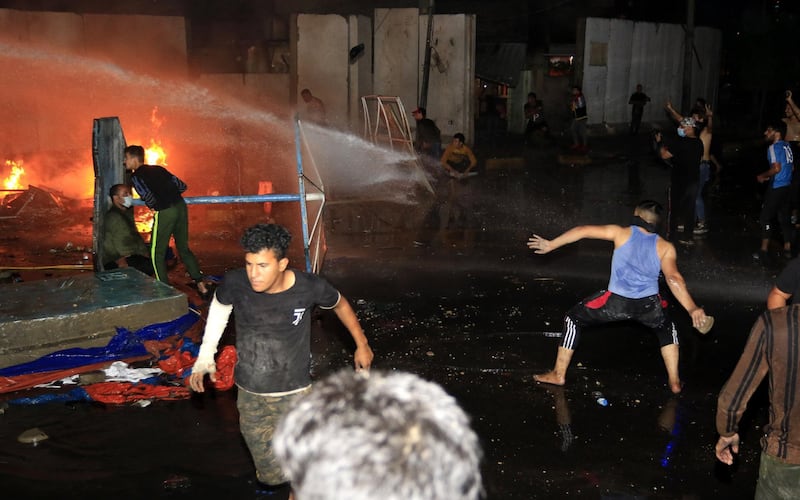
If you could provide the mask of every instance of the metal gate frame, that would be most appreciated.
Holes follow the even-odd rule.
[[[420,182],[432,193],[435,193],[426,176],[419,157],[414,148],[413,139],[406,111],[399,96],[368,95],[361,97],[361,101],[364,121],[364,137],[374,144],[387,147],[393,150],[397,148],[404,150],[414,159],[414,165]],[[370,112],[374,111],[374,117]]]

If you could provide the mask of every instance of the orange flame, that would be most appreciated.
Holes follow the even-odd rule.
[[[145,163],[152,165],[158,165],[167,166],[166,153],[160,142],[152,138],[151,137],[149,147],[145,148]],[[158,108],[156,105],[151,112],[150,120],[152,127],[152,133],[153,137],[159,137],[159,130],[166,121],[166,119],[158,115]]]
[[[140,234],[149,234],[152,230],[153,225],[154,221],[154,212],[147,210],[137,210],[134,217],[135,223],[137,230]]]
[[[149,147],[145,148],[145,162],[150,165],[158,165],[167,166],[166,153],[160,142],[151,138]]]
[[[10,174],[3,182],[4,188],[7,189],[25,189],[20,181],[20,179],[25,173],[21,160],[17,162],[10,160],[6,160],[5,165],[12,168]]]

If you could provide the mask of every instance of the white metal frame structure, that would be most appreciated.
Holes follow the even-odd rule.
[[[421,183],[432,193],[434,192],[426,176],[414,147],[410,126],[405,108],[399,96],[366,95],[361,97],[364,122],[364,137],[376,145],[387,147],[392,150],[404,150],[415,159],[414,164]]]

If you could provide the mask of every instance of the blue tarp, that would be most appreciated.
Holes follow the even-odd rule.
[[[76,387],[70,391],[65,393],[54,394],[50,393],[32,397],[25,397],[7,401],[11,405],[32,405],[56,402],[70,402],[85,401],[89,402],[93,400],[84,389],[80,387]]]
[[[172,321],[150,325],[133,332],[123,328],[117,328],[117,333],[106,346],[93,348],[73,348],[55,352],[44,356],[33,361],[0,369],[0,376],[11,377],[28,374],[69,369],[97,363],[147,355],[143,342],[149,340],[160,340],[183,333],[195,323],[199,316],[191,311],[183,316]]]

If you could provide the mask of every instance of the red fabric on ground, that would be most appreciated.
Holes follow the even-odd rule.
[[[171,386],[153,385],[144,383],[118,382],[102,382],[94,384],[88,385],[84,388],[91,398],[95,401],[112,404],[119,404],[141,400],[159,399],[168,400],[176,400],[185,399],[190,396],[190,391],[187,387],[181,386]]]
[[[12,392],[30,388],[41,384],[45,384],[78,374],[104,369],[111,365],[112,361],[103,361],[103,362],[62,370],[51,371],[27,374],[10,377],[0,377],[0,394]],[[120,360],[128,363],[149,359],[149,356],[130,358]]]
[[[118,382],[102,382],[85,386],[85,390],[93,400],[109,404],[121,404],[143,400],[159,399],[164,400],[177,400],[189,398],[191,391],[188,386],[160,385],[155,385],[144,383]],[[223,348],[216,360],[217,372],[216,371],[217,381],[212,384],[218,390],[230,390],[234,385],[233,379],[234,369],[237,359],[235,346],[229,345]],[[159,367],[167,373],[181,375],[197,361],[189,352],[174,352],[169,358],[159,362]],[[188,385],[188,377],[184,383]]]

